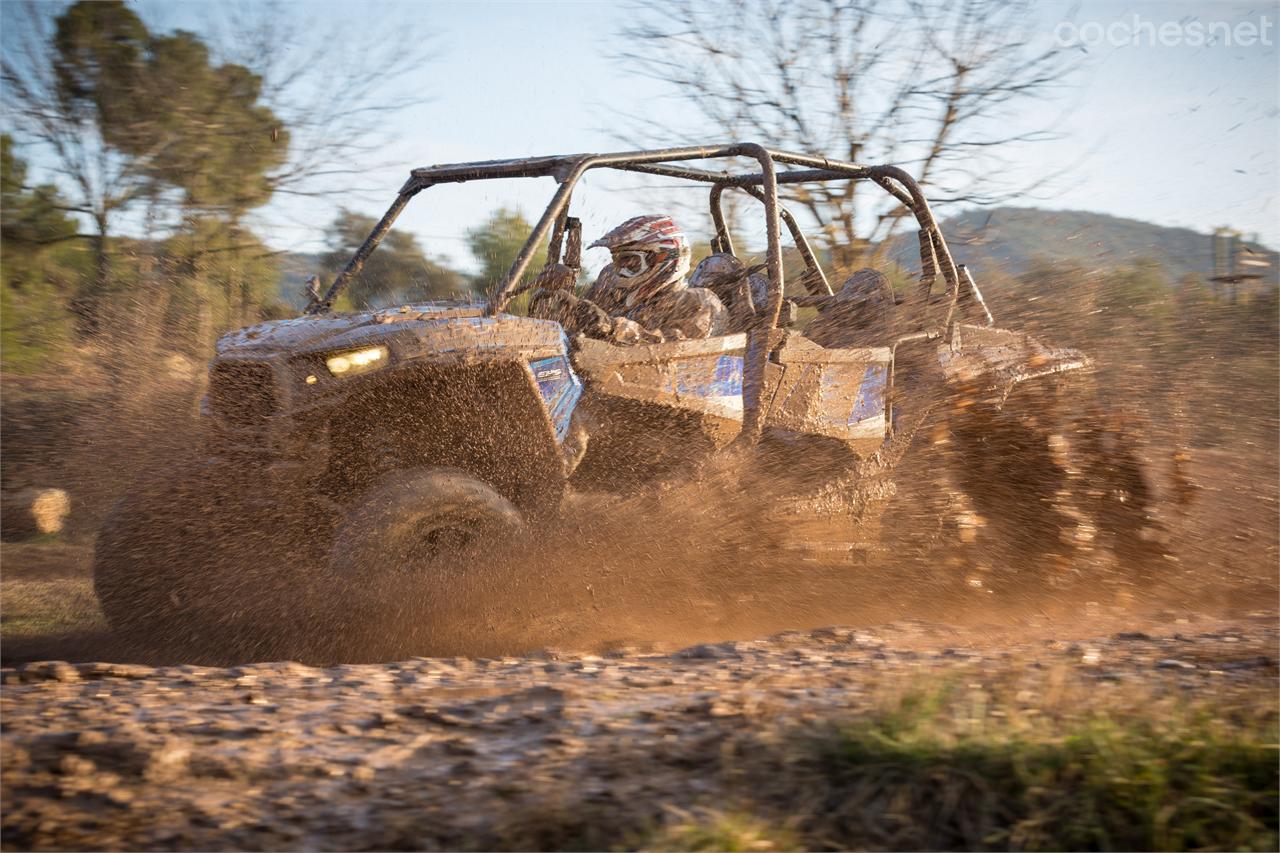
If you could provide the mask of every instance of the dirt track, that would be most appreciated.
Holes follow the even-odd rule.
[[[502,659],[417,659],[391,664],[314,668],[288,663],[248,665],[226,669],[103,664],[34,663],[4,670],[4,847],[83,849],[456,849],[603,846],[635,838],[689,809],[737,807],[755,814],[786,806],[786,793],[768,783],[785,755],[780,745],[832,719],[857,714],[879,696],[907,685],[954,683],[973,691],[1011,690],[1026,709],[1073,705],[1072,697],[1120,695],[1139,685],[1143,703],[1211,693],[1226,703],[1234,692],[1276,688],[1278,635],[1273,613],[1259,613],[1230,623],[1168,615],[1169,623],[1148,634],[1118,631],[1090,641],[989,642],[982,635],[906,622],[871,630],[837,628],[781,634],[764,640],[696,646],[671,654],[620,653],[607,657],[553,653]]]
[[[1261,498],[1229,476],[1202,479],[1215,510],[1186,520],[1178,532],[1190,556],[1165,576],[1161,600],[1138,605],[1109,586],[1083,586],[1073,596],[995,608],[989,600],[935,601],[909,615],[854,612],[841,601],[788,588],[808,626],[845,619],[861,627],[817,629],[675,649],[708,637],[760,637],[799,621],[778,599],[761,598],[742,625],[691,622],[663,582],[658,615],[680,622],[679,631],[627,606],[598,610],[607,585],[573,603],[593,621],[574,630],[543,631],[543,640],[583,648],[624,644],[608,654],[545,651],[511,658],[416,658],[397,663],[327,666],[265,662],[218,668],[192,666],[176,651],[132,649],[102,624],[89,590],[87,547],[5,546],[6,632],[28,589],[37,592],[32,612],[46,613],[46,595],[68,603],[56,622],[16,642],[6,633],[3,678],[3,847],[9,849],[592,849],[664,845],[661,828],[702,813],[759,814],[819,847],[842,806],[810,778],[806,742],[837,723],[867,714],[909,691],[950,690],[961,697],[965,726],[985,724],[1002,733],[1012,719],[1067,718],[1113,707],[1155,721],[1174,719],[1188,707],[1213,720],[1274,713],[1280,643],[1274,588],[1275,489],[1267,483]],[[952,835],[911,835],[935,825],[911,819],[892,835],[844,835],[876,848],[973,847],[971,829],[942,826]],[[817,827],[796,824],[795,814],[826,815]],[[867,587],[851,582],[845,591],[874,600]],[[79,663],[34,662],[45,656]]]

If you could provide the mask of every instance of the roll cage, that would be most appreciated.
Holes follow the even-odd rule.
[[[484,314],[497,315],[520,290],[519,285],[540,246],[550,238],[547,264],[559,262],[572,192],[586,171],[603,168],[654,175],[710,184],[709,204],[715,232],[712,242],[713,251],[734,252],[720,202],[726,189],[739,189],[763,203],[766,221],[768,301],[756,327],[748,333],[743,382],[743,434],[753,440],[762,428],[761,400],[768,354],[777,343],[776,329],[785,291],[780,232],[784,221],[806,266],[803,283],[812,298],[833,294],[823,270],[794,217],[779,202],[779,185],[865,179],[881,187],[909,210],[917,220],[921,265],[920,292],[927,297],[940,273],[949,297],[943,322],[932,330],[910,335],[907,339],[950,336],[963,281],[966,292],[986,311],[980,294],[963,266],[957,266],[919,185],[905,170],[894,166],[871,166],[771,149],[754,142],[723,145],[673,148],[597,154],[574,154],[439,165],[414,169],[394,201],[324,294],[313,293],[306,315],[326,314],[384,237],[410,200],[420,192],[435,185],[497,179],[552,177],[560,185],[503,279],[488,296]],[[687,165],[691,161],[714,160],[740,158],[754,161],[759,171],[719,171]]]

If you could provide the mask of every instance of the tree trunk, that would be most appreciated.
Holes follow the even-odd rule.
[[[82,339],[89,339],[97,336],[102,331],[102,312],[104,299],[110,283],[110,258],[108,248],[108,220],[106,214],[94,214],[96,232],[91,241],[94,258],[94,274],[87,288],[72,300],[72,310],[75,315],[77,332]]]

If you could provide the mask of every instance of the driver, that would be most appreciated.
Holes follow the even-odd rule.
[[[717,295],[705,288],[690,288],[684,279],[690,268],[690,247],[685,236],[668,215],[647,215],[631,218],[610,231],[590,246],[608,248],[613,258],[602,270],[594,283],[565,316],[581,317],[596,308],[609,317],[608,322],[576,323],[577,330],[593,336],[606,337],[623,344],[705,338],[723,333],[729,315]]]

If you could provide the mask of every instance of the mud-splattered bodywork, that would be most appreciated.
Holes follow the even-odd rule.
[[[555,323],[507,315],[486,318],[477,307],[428,304],[390,310],[265,323],[224,336],[211,367],[206,409],[213,422],[218,453],[264,456],[279,475],[309,481],[340,503],[388,470],[415,465],[438,465],[485,473],[515,499],[526,503],[556,493],[567,473],[564,448],[582,384],[571,367],[565,334]],[[353,374],[334,374],[327,361],[347,353],[381,352],[374,365]]]
[[[206,412],[212,416],[219,453],[254,457],[276,476],[306,483],[340,504],[388,471],[411,466],[444,466],[479,473],[527,509],[556,499],[571,478],[585,488],[626,487],[692,465],[733,441],[742,432],[744,363],[749,338],[744,334],[640,346],[621,346],[580,336],[571,344],[557,323],[507,315],[487,317],[474,305],[427,304],[390,310],[279,321],[232,332],[221,340],[212,366]],[[800,462],[818,460],[825,476],[811,476],[772,512],[778,537],[824,552],[860,548],[875,537],[871,522],[895,490],[889,475],[911,437],[894,434],[919,425],[910,416],[898,425],[894,405],[894,350],[889,346],[824,349],[795,331],[783,334],[764,372],[762,457],[776,456],[780,479]],[[953,341],[929,343],[951,396],[1000,408],[1015,384],[1086,367],[1089,361],[1074,351],[1048,349],[1025,335],[986,327],[958,326]],[[354,375],[333,375],[326,360],[373,349],[384,352],[377,367]]]

